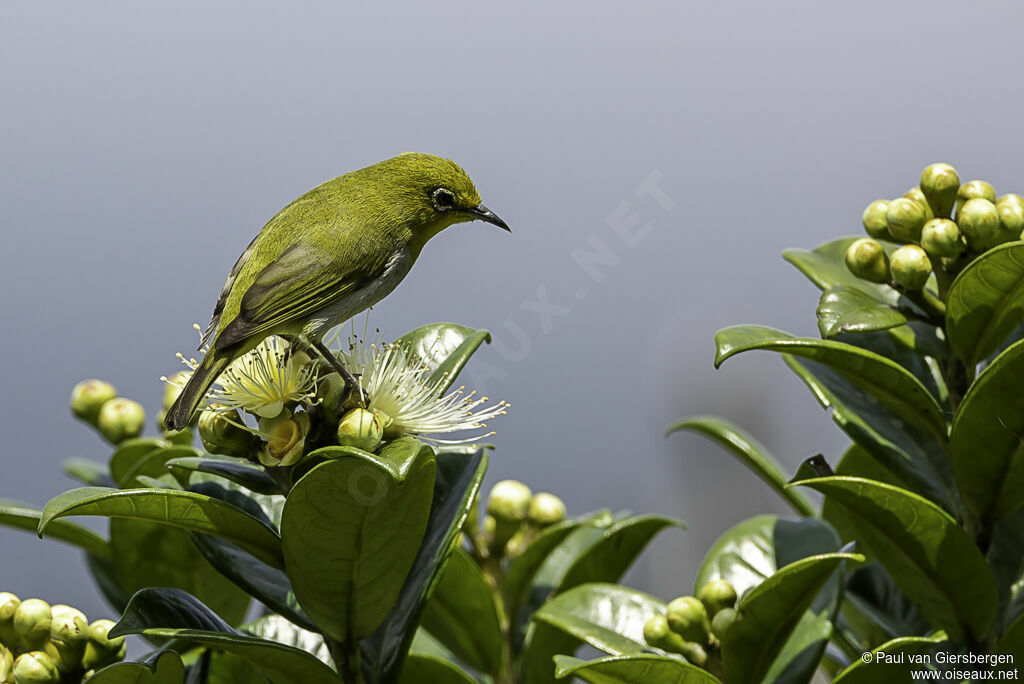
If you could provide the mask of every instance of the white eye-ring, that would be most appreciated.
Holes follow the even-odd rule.
[[[437,211],[448,211],[454,208],[456,204],[454,193],[445,188],[437,188],[432,194],[432,198],[434,206]]]

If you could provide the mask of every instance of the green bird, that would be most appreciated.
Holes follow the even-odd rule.
[[[322,343],[324,332],[369,308],[393,291],[409,272],[427,241],[452,224],[481,220],[510,231],[506,223],[481,203],[481,198],[469,176],[453,161],[421,153],[406,153],[320,184],[283,208],[262,229],[235,263],[217,299],[211,322],[202,337],[200,348],[209,348],[164,419],[167,429],[184,429],[216,378],[233,360],[255,348],[266,336],[279,335],[300,347],[311,346],[329,362],[344,379],[349,392],[359,391],[357,380]]]

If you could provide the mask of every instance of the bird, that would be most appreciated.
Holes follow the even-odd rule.
[[[474,184],[465,171],[453,161],[433,155],[409,152],[329,180],[298,197],[269,220],[238,258],[218,296],[209,325],[201,337],[200,350],[207,350],[163,420],[167,430],[181,430],[188,424],[214,381],[230,364],[272,334],[284,338],[299,348],[313,348],[343,377],[348,392],[360,391],[357,380],[322,342],[325,332],[373,306],[393,291],[408,274],[427,241],[449,226],[478,219],[511,232],[507,223],[484,205]]]

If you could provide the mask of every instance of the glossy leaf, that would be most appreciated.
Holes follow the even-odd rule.
[[[90,530],[69,521],[60,520],[55,522],[49,532],[51,538],[76,546],[91,554],[103,559],[108,559],[111,553],[107,541]],[[0,525],[23,530],[29,532],[35,532],[38,528],[43,512],[36,508],[30,506],[7,500],[0,499]]]
[[[887,358],[852,345],[832,341],[795,337],[774,329],[762,326],[745,325],[726,328],[716,334],[716,368],[733,355],[750,350],[770,350],[808,359],[827,366],[858,387],[867,392],[903,419],[919,427],[930,430],[944,438],[947,430],[942,411],[937,402],[919,380],[902,367]]]
[[[872,659],[869,663],[862,658],[858,659],[845,669],[833,680],[833,684],[903,684],[913,679],[912,671],[921,671],[925,669],[924,663],[912,663],[912,656],[929,653],[936,645],[946,641],[946,635],[941,631],[932,636],[912,636],[893,639],[872,650]],[[887,660],[885,656],[879,657],[879,653],[897,658],[902,654],[902,663]]]
[[[765,675],[819,591],[843,560],[861,562],[864,556],[846,553],[828,553],[804,558],[781,568],[743,596],[736,607],[740,616],[725,633],[722,645],[723,661],[727,680],[741,682],[759,682]]]
[[[832,338],[844,332],[860,333],[885,330],[907,323],[907,317],[891,305],[849,285],[835,285],[823,292],[816,311],[819,331],[823,338]]]
[[[969,365],[975,364],[997,349],[1000,344],[1024,319],[1024,243],[1012,242],[990,249],[966,266],[950,286],[947,297],[946,329],[950,343],[959,358]]]
[[[650,650],[643,637],[644,623],[655,615],[665,613],[665,603],[645,593],[610,583],[588,583],[576,587],[558,595],[546,603],[533,615],[533,619],[547,624],[611,655],[620,655],[644,652]]]
[[[582,525],[584,521],[572,519],[563,521],[543,529],[521,555],[512,560],[505,579],[504,590],[506,607],[510,615],[515,615],[524,600],[535,575],[549,554],[572,532]]]
[[[80,458],[69,458],[64,461],[63,468],[66,475],[88,486],[97,486],[114,487],[115,483],[110,476],[106,466],[90,459]]]
[[[895,474],[915,492],[940,505],[948,511],[957,511],[956,497],[953,491],[953,478],[942,440],[933,433],[907,423],[886,407],[880,404],[870,395],[825,365],[784,355],[784,361],[811,390],[823,407],[832,409],[832,420],[851,438],[883,466]]]
[[[1013,596],[1020,596],[1021,581],[1024,577],[1024,507],[1022,507],[998,521],[993,527],[990,544],[986,554],[986,560],[995,579],[999,600],[998,622],[1002,624],[1014,620],[1017,615],[1016,611],[1008,614],[1014,603]]]
[[[340,681],[334,671],[308,652],[273,641],[256,637],[233,629],[195,598],[185,592],[168,589],[147,589],[138,592],[133,596],[121,619],[110,632],[111,636],[134,634],[192,642],[214,649],[220,649],[240,656],[253,663],[275,684],[336,684]]]
[[[412,354],[424,362],[431,370],[431,380],[445,378],[440,388],[443,391],[451,386],[466,363],[483,342],[490,342],[491,337],[489,332],[451,323],[436,323],[419,327],[407,333],[396,340],[408,345]]]
[[[397,600],[386,620],[371,637],[362,642],[364,674],[369,682],[391,682],[397,677],[414,636],[425,601],[438,580],[445,562],[457,544],[472,503],[478,494],[487,466],[487,455],[484,447],[473,453],[440,450],[436,455],[437,471],[429,520],[415,559]]]
[[[1015,662],[1019,663],[1024,661],[1024,614],[1016,618],[1006,629],[996,646],[995,652],[999,653],[1012,655]]]
[[[176,445],[165,448],[160,448],[152,450],[136,460],[130,467],[126,469],[117,482],[121,487],[133,487],[139,484],[137,478],[141,476],[158,477],[167,473],[167,461],[177,458],[194,458],[201,457],[202,452],[190,446]]]
[[[117,614],[121,614],[127,604],[130,597],[122,587],[119,581],[112,561],[99,558],[91,554],[85,554],[86,565],[93,580],[103,597]]]
[[[795,512],[803,516],[812,516],[816,514],[814,508],[806,498],[785,487],[788,478],[783,474],[781,466],[772,454],[759,442],[743,429],[727,420],[711,416],[692,416],[672,424],[668,429],[666,435],[679,431],[692,431],[703,435],[714,441],[733,454],[736,458],[780,495]]]
[[[260,467],[245,459],[222,456],[192,456],[171,458],[164,464],[169,470],[183,478],[190,472],[200,472],[218,476],[258,493],[272,495],[281,493],[275,481]]]
[[[449,661],[435,656],[417,653],[412,653],[408,656],[397,684],[478,684],[475,679],[455,664]]]
[[[255,636],[299,649],[313,655],[322,662],[330,666],[332,662],[328,648],[323,635],[297,626],[281,615],[266,615],[245,626],[245,631]]]
[[[464,663],[475,669],[497,676],[501,664],[503,637],[491,587],[474,560],[462,548],[457,548],[449,558],[438,583],[423,612],[420,624]]]
[[[971,385],[957,410],[950,439],[950,454],[957,483],[964,501],[973,513],[989,524],[1018,509],[1024,502],[1024,396],[1021,390],[1021,379],[1024,375],[1024,340],[1012,345],[983,370]]]
[[[851,444],[834,468],[834,475],[860,477],[906,488],[906,484],[871,456],[863,447],[855,443]],[[856,533],[852,526],[847,520],[845,508],[826,498],[822,504],[821,517],[832,525],[839,534],[841,540],[846,543],[856,541]]]
[[[339,641],[368,637],[387,617],[411,568],[427,526],[435,476],[435,461],[432,449],[412,438],[401,438],[382,448],[380,459],[391,464],[389,468],[372,461],[350,457],[336,459],[317,465],[296,483],[286,501],[282,523],[282,546],[293,591],[306,612],[325,633]]]
[[[124,482],[125,475],[135,464],[147,454],[155,450],[167,448],[173,445],[166,440],[149,438],[134,438],[121,442],[111,456],[109,465],[111,478],[116,483]]]
[[[42,536],[52,521],[65,516],[84,515],[126,518],[156,523],[222,537],[237,544],[261,560],[275,567],[283,567],[280,539],[272,528],[234,506],[197,493],[162,489],[140,489],[118,490],[94,487],[69,490],[53,499],[44,508],[37,532]]]
[[[900,589],[883,565],[875,561],[856,568],[847,576],[843,593],[842,620],[846,627],[852,627],[856,632],[857,638],[863,642],[861,651],[870,650],[887,641],[904,636],[923,636],[932,630],[928,622]]]
[[[842,285],[859,291],[881,302],[889,304],[896,304],[900,297],[899,293],[887,284],[877,284],[858,278],[849,272],[845,264],[845,251],[859,237],[843,237],[818,246],[812,250],[788,249],[783,252],[783,258],[792,264],[820,289],[824,291],[838,285]]]
[[[89,684],[182,684],[185,679],[185,668],[179,655],[172,651],[164,651],[156,654],[145,663],[133,662],[125,662],[113,664],[100,670],[88,679]]]
[[[856,530],[858,542],[882,562],[900,587],[932,623],[960,641],[967,631],[978,638],[983,637],[994,619],[997,607],[996,586],[985,560],[969,537],[949,515],[932,503],[906,490],[867,479],[837,476],[804,480],[799,483],[820,492],[848,510],[849,520]]]
[[[591,684],[636,684],[640,682],[647,684],[720,684],[720,680],[708,672],[677,657],[648,654],[634,654],[625,656],[615,656],[588,661],[566,656],[555,656],[556,678],[561,679],[575,677]]]

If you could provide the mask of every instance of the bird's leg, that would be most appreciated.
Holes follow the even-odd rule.
[[[359,382],[353,374],[345,368],[333,353],[320,341],[311,340],[310,343],[316,350],[338,373],[345,383],[348,392],[339,401],[339,405],[354,393],[361,405],[365,408],[369,403],[369,397],[361,388]]]

